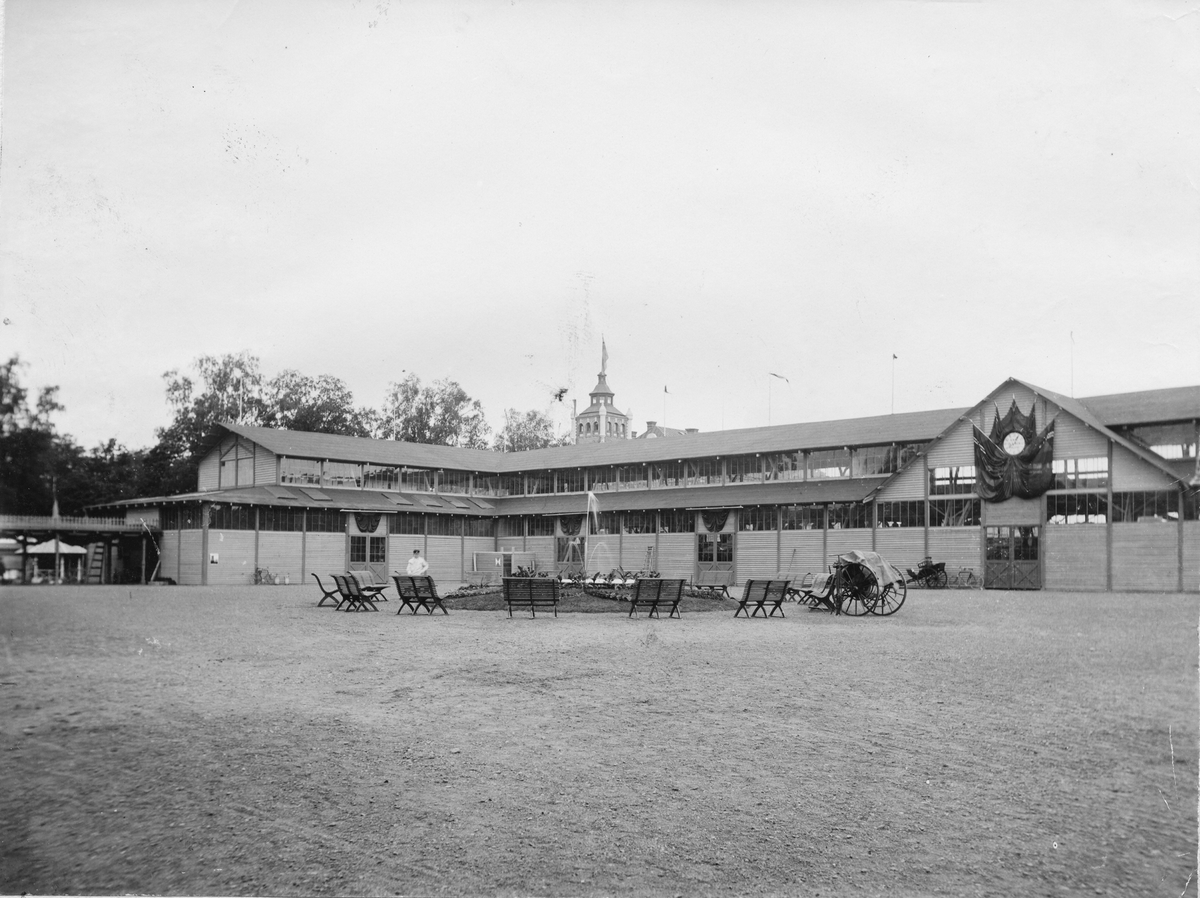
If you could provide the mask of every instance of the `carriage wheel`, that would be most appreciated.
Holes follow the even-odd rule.
[[[946,588],[948,581],[948,576],[944,569],[939,571],[938,571],[933,584],[937,588],[942,589]]]
[[[869,613],[875,605],[879,597],[878,583],[873,573],[863,566],[856,564],[847,564],[841,571],[836,586],[836,590],[841,613],[852,616],[861,616]]]
[[[897,581],[887,585],[881,590],[877,601],[871,609],[872,613],[882,616],[893,614],[903,605],[907,592],[907,586],[903,579],[898,579]]]

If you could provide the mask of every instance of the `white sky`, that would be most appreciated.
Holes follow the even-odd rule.
[[[60,428],[89,446],[108,436],[142,447],[168,419],[161,374],[205,354],[251,350],[270,376],[287,367],[345,379],[359,404],[380,406],[387,383],[415,371],[425,382],[451,376],[484,405],[495,428],[505,407],[549,409],[553,391],[570,386],[559,423],[595,383],[604,335],[615,402],[643,430],[647,419],[706,430],[766,424],[777,423],[889,413],[894,352],[896,412],[973,404],[1009,375],[1066,393],[1080,395],[1200,383],[1200,18],[1186,2],[977,3],[531,2],[56,2],[9,0],[5,14],[0,181],[0,354],[21,353],[30,385],[61,385]]]

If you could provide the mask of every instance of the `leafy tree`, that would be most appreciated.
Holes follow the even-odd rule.
[[[501,452],[523,451],[571,444],[570,434],[555,435],[553,422],[548,415],[536,410],[531,410],[522,414],[514,409],[506,409],[504,413],[505,425],[495,439],[492,449]]]
[[[146,450],[131,450],[111,439],[85,452],[68,437],[58,439],[55,464],[57,484],[57,494],[61,513],[65,515],[81,515],[87,506],[144,496]]]
[[[377,425],[377,413],[372,409],[354,407],[352,394],[343,381],[330,375],[306,376],[295,370],[285,370],[267,384],[264,394],[263,425],[285,429],[366,437],[373,435]]]
[[[402,381],[390,384],[378,425],[379,436],[403,441],[483,449],[487,448],[491,431],[478,400],[473,400],[456,381],[443,379],[423,388],[418,375],[410,374]]]
[[[30,408],[28,391],[20,382],[20,369],[26,366],[14,355],[10,360],[0,365],[0,462],[4,471],[0,481],[0,513],[48,515],[52,509],[56,454],[56,437],[51,419],[53,413],[62,409],[57,399],[58,387],[47,387],[40,390],[35,405]]]

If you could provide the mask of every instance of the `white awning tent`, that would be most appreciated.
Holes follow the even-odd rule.
[[[61,542],[60,540],[50,540],[30,547],[26,550],[28,554],[47,555],[52,555],[56,554],[63,555],[86,555],[88,549]]]

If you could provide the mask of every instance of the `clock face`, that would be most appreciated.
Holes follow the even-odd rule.
[[[1007,435],[1004,439],[1002,445],[1005,452],[1011,456],[1015,456],[1021,453],[1026,445],[1024,437],[1020,434],[1015,432]]]

